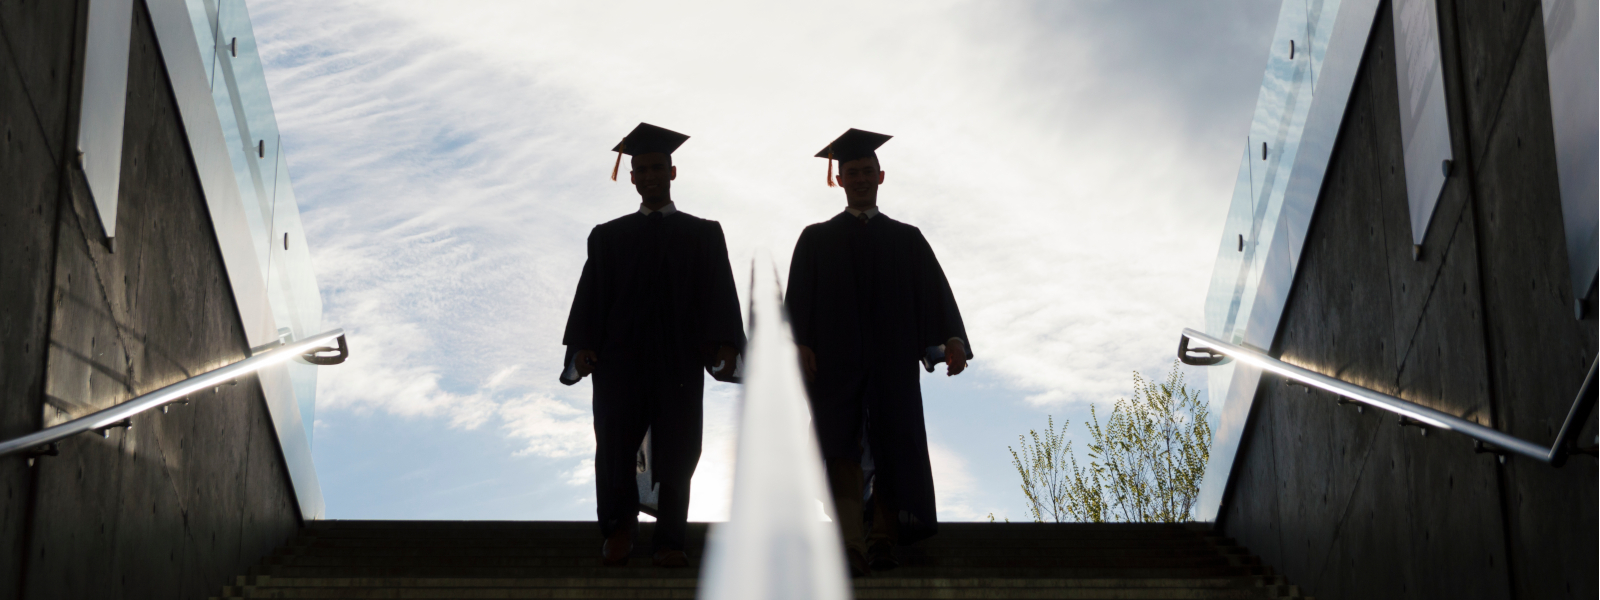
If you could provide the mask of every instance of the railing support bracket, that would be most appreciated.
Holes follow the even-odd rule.
[[[37,458],[49,456],[59,456],[60,452],[58,442],[51,442],[32,450],[21,453],[27,459],[29,468],[34,467]]]
[[[1422,436],[1425,437],[1428,435],[1428,428],[1426,424],[1422,422],[1403,415],[1400,415],[1397,420],[1397,424],[1402,427],[1412,426],[1418,428]]]
[[[1500,464],[1506,464],[1509,451],[1486,444],[1479,440],[1474,440],[1474,452],[1480,454],[1494,454]]]
[[[132,426],[131,417],[94,430],[101,434],[103,438],[109,438],[109,430],[115,428],[123,428],[131,430]]]

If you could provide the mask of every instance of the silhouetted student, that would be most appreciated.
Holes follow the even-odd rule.
[[[834,186],[832,160],[839,160],[838,185],[844,189],[849,207],[831,220],[807,226],[798,240],[790,266],[786,302],[806,377],[814,420],[853,575],[897,567],[892,551],[895,543],[910,543],[936,533],[935,501],[920,392],[918,362],[931,372],[935,361],[946,361],[949,375],[960,374],[971,357],[956,301],[932,249],[916,227],[896,221],[877,211],[877,192],[885,177],[874,151],[891,136],[850,129],[816,156],[829,159],[828,184]]]
[[[683,548],[691,478],[701,455],[703,368],[722,381],[731,379],[744,343],[743,323],[721,225],[677,210],[669,190],[677,172],[670,156],[688,137],[643,122],[612,150],[619,153],[613,179],[623,153],[632,156],[630,178],[642,200],[638,211],[594,227],[588,239],[588,254],[563,337],[568,356],[562,381],[569,384],[593,372],[593,410],[596,441],[595,472],[598,518],[605,541],[602,547],[604,565],[626,565],[636,534],[640,501],[635,457],[648,428],[651,433],[653,472],[659,487],[654,565],[680,568],[688,564]]]

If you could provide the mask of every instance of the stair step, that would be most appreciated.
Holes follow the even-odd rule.
[[[579,544],[565,545],[532,543],[516,544],[445,544],[431,547],[425,544],[315,545],[282,548],[270,556],[283,558],[363,556],[402,557],[448,557],[491,556],[528,558],[597,557],[601,544],[598,540]],[[1081,558],[1123,559],[1248,556],[1247,550],[1238,548],[1178,547],[1155,545],[1144,547],[1085,547],[1072,545],[1038,546],[997,545],[964,548],[951,546],[918,546],[896,548],[897,556],[937,558],[956,557],[1036,557],[1066,560]],[[647,555],[655,549],[649,542],[635,544],[635,554]],[[703,546],[690,543],[687,547],[691,555],[700,553]]]
[[[298,552],[272,555],[268,561],[280,565],[325,565],[329,563],[385,562],[394,565],[452,565],[456,563],[476,563],[480,565],[498,565],[502,563],[524,563],[528,565],[557,562],[581,562],[594,559],[600,550],[597,545],[572,549],[539,549],[535,547],[519,547],[515,549],[466,549],[441,550],[400,547],[381,547],[333,552]],[[1138,563],[1142,565],[1191,565],[1195,563],[1226,563],[1230,555],[1163,549],[1135,550],[1118,549],[1100,550],[1060,550],[992,549],[976,552],[972,550],[937,549],[917,549],[895,554],[903,562],[940,563],[945,566],[957,562],[1028,562],[1079,563],[1083,565],[1106,565],[1110,563]],[[635,556],[644,557],[649,553],[635,551]]]
[[[597,556],[547,557],[504,557],[486,556],[464,557],[394,557],[372,556],[322,557],[268,558],[268,564],[282,567],[317,568],[476,568],[568,568],[594,566],[599,561]],[[904,557],[900,561],[903,566],[954,567],[1008,567],[1106,569],[1125,568],[1163,569],[1217,567],[1230,566],[1226,557],[1153,557],[1144,559],[1076,558],[1067,560],[1044,557],[963,557],[932,558]],[[633,560],[648,561],[649,557],[635,556]]]
[[[694,587],[697,581],[694,577],[656,577],[554,577],[532,578],[395,578],[332,577],[326,578],[265,577],[241,577],[240,586],[291,588],[320,587],[502,587],[579,587],[589,585],[613,587]],[[968,587],[1041,588],[1069,587],[1073,588],[1136,587],[1164,588],[1183,587],[1224,588],[1244,586],[1238,580],[1223,577],[1205,578],[1026,578],[980,577],[955,578],[941,577],[900,577],[893,571],[857,580],[857,588],[899,587],[961,588]],[[658,576],[661,570],[653,569]]]
[[[650,566],[649,559],[634,559],[627,568],[591,566],[563,568],[484,568],[462,567],[455,568],[331,567],[261,567],[256,574],[274,577],[411,577],[478,578],[581,577],[662,577],[662,570]],[[979,577],[983,576],[1010,577],[1105,578],[1171,578],[1250,577],[1265,574],[1262,568],[1228,566],[1174,569],[1133,568],[992,567],[937,567],[903,566],[895,571],[909,577]],[[698,577],[698,569],[685,569],[685,577]]]
[[[545,536],[536,533],[520,534],[513,536],[451,536],[447,538],[440,536],[314,536],[290,542],[287,549],[335,547],[591,547],[601,540],[597,530],[569,536]],[[988,538],[947,539],[942,536],[935,536],[914,546],[923,549],[954,549],[973,550],[994,547],[1054,547],[1086,549],[1212,549],[1218,547],[1196,538],[1107,538],[1091,539],[1069,538],[1030,538],[1024,539]],[[702,546],[702,539],[690,538],[685,541],[688,546]],[[643,536],[638,541],[649,542],[648,536]]]
[[[223,598],[339,599],[356,598],[476,599],[482,598],[695,598],[697,588],[638,588],[585,586],[579,587],[504,588],[363,587],[359,588],[242,588],[225,590]],[[1020,588],[1014,589],[972,588],[903,588],[899,589],[856,587],[855,598],[868,599],[1096,599],[1161,600],[1170,599],[1264,599],[1273,597],[1258,589],[1160,588],[1135,587],[1077,588]]]
[[[600,532],[593,522],[423,521],[322,521],[309,524],[296,537],[222,591],[224,598],[692,598],[696,595],[708,524],[690,523],[686,543],[692,566],[682,569],[654,568],[649,557],[653,524],[640,524],[639,543],[627,567],[599,566]],[[1300,590],[1278,576],[1233,541],[1197,524],[1128,524],[946,523],[932,539],[897,549],[898,569],[852,580],[856,599],[1011,598],[1111,598],[1142,599],[1299,597]]]

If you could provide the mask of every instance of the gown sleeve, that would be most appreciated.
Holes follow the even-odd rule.
[[[963,341],[968,359],[973,358],[972,344],[965,331],[964,324],[951,288],[931,247],[919,230],[914,230],[914,239],[917,288],[918,326],[918,342],[921,347],[931,348],[941,346],[951,338],[958,338]]]
[[[710,343],[733,346],[742,352],[745,345],[744,325],[735,282],[732,272],[724,234],[719,223],[710,222],[709,239],[705,247],[708,253],[705,257],[708,277],[705,288],[709,294],[704,305],[708,311],[704,317],[706,329],[702,334],[703,340]]]
[[[796,244],[791,260],[785,292],[785,305],[792,328],[794,338],[797,344],[815,348],[815,320],[816,268],[811,227],[803,231]]]
[[[604,268],[599,229],[597,226],[590,234],[587,244],[587,256],[566,325],[562,342],[567,348],[567,355],[563,362],[564,370],[569,368],[572,356],[578,350],[598,350],[604,336],[602,317],[604,292],[601,274]]]

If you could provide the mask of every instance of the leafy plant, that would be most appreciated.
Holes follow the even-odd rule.
[[[1118,399],[1104,425],[1092,405],[1086,468],[1080,465],[1066,436],[1067,421],[1057,431],[1051,416],[1043,436],[1034,430],[1019,438],[1021,449],[1009,448],[1035,521],[1076,521],[1179,522],[1191,518],[1209,455],[1212,434],[1207,406],[1197,390],[1187,387],[1179,364],[1175,361],[1164,382],[1152,383],[1135,371],[1133,397]]]

